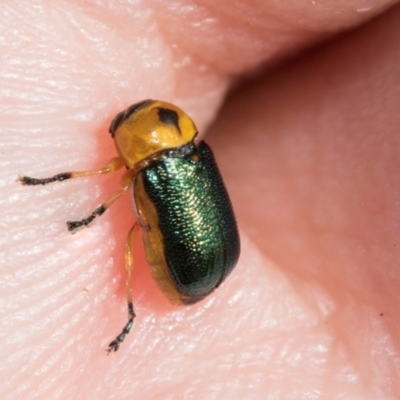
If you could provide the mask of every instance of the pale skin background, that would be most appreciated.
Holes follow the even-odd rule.
[[[399,171],[400,84],[400,8],[384,0],[303,1],[118,1],[3,1],[0,10],[1,125],[0,168],[1,211],[0,260],[1,330],[0,399],[398,399],[400,394],[400,274],[399,261],[400,199]],[[83,218],[118,189],[120,173],[39,187],[21,187],[14,180],[20,173],[44,178],[57,172],[98,168],[116,154],[107,130],[111,118],[122,109],[147,97],[175,102],[192,116],[202,134],[215,121],[207,136],[221,167],[236,210],[242,238],[242,257],[233,274],[218,291],[200,304],[183,309],[170,306],[150,278],[140,245],[133,281],[136,322],[118,353],[108,356],[104,350],[127,320],[124,290],[123,242],[134,221],[127,195],[90,228],[70,236],[64,221]],[[229,88],[237,85],[244,73],[240,88],[224,103]],[[352,27],[355,31],[333,36]],[[320,47],[305,51],[319,41]]]

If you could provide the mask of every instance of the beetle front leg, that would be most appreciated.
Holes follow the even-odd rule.
[[[134,225],[131,229],[127,237],[125,245],[125,259],[127,275],[126,280],[126,291],[128,311],[128,321],[124,327],[121,332],[109,345],[108,350],[107,348],[108,353],[119,350],[120,345],[124,340],[126,336],[130,331],[133,325],[134,320],[135,316],[133,304],[132,299],[132,294],[131,277],[134,264],[134,250],[137,234],[139,230],[139,225],[136,221]]]
[[[63,181],[76,178],[84,177],[101,174],[106,174],[114,172],[120,169],[125,165],[123,160],[121,157],[117,157],[110,160],[103,168],[96,170],[85,171],[81,171],[63,172],[47,178],[35,178],[27,176],[18,177],[18,180],[24,185],[44,185],[58,181]]]

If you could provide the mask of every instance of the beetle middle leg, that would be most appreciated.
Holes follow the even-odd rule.
[[[134,249],[137,236],[140,228],[139,224],[135,222],[128,235],[125,244],[125,261],[127,274],[126,281],[126,292],[128,312],[128,321],[124,327],[121,332],[109,345],[107,351],[109,353],[113,351],[117,351],[124,340],[126,336],[130,331],[132,327],[135,316],[132,299],[132,294],[131,277],[134,264]]]
[[[118,192],[97,208],[87,217],[77,221],[67,221],[68,230],[72,232],[81,227],[89,225],[96,217],[100,216],[115,202],[131,187],[133,179],[135,172],[134,170],[127,170],[122,177],[121,182],[122,187]]]

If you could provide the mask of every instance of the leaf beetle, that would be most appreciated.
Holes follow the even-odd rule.
[[[118,336],[109,344],[108,352],[116,351],[132,328],[135,315],[132,299],[131,278],[133,267],[133,249],[137,236],[141,232],[146,257],[153,277],[161,290],[171,303],[178,305],[193,304],[205,298],[225,280],[236,264],[240,253],[240,242],[236,221],[230,200],[210,147],[203,141],[197,141],[197,129],[190,117],[175,105],[163,101],[145,100],[132,105],[120,113],[112,120],[109,130],[119,155],[109,161],[103,168],[91,171],[80,171],[60,173],[48,178],[40,179],[24,176],[18,178],[23,185],[45,185],[53,182],[94,175],[112,173],[122,168],[126,168],[121,180],[121,189],[84,219],[77,221],[67,221],[69,232],[88,225],[96,218],[100,216],[127,190],[133,189],[133,208],[136,215],[136,221],[128,234],[125,245],[125,255],[127,275],[127,289],[128,321]]]

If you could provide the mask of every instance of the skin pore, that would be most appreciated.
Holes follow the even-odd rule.
[[[3,352],[1,398],[120,399],[136,398],[351,399],[396,399],[399,392],[399,260],[398,163],[400,150],[398,136],[400,8],[392,2],[376,1],[305,2],[229,1],[166,2],[124,2],[6,2],[2,8],[2,93],[0,170],[2,223],[0,249]],[[108,357],[104,350],[126,321],[123,245],[134,218],[126,195],[90,227],[70,236],[64,222],[82,218],[118,190],[120,174],[81,179],[39,187],[20,187],[14,180],[22,173],[43,178],[58,172],[97,168],[116,155],[107,127],[120,110],[147,97],[175,102],[193,118],[202,136],[212,123],[206,138],[216,155],[236,211],[242,239],[242,256],[234,272],[214,294],[197,305],[180,309],[169,304],[151,279],[140,243],[137,247],[137,265],[133,274],[133,300],[137,316],[133,329],[118,352]]]

